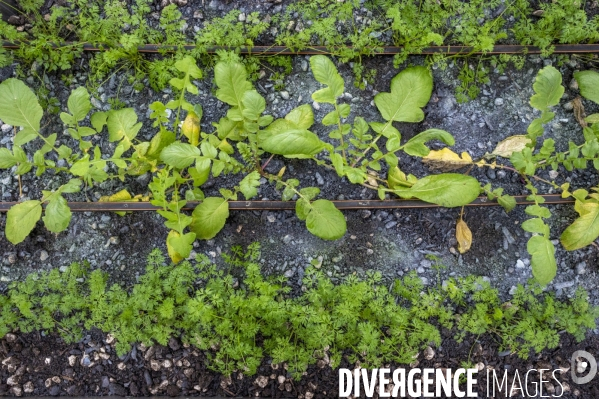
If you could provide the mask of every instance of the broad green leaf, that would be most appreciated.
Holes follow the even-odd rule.
[[[260,185],[260,175],[257,171],[253,171],[244,177],[239,184],[240,190],[243,194],[247,201],[257,195],[257,189]]]
[[[562,81],[562,77],[560,72],[552,66],[547,66],[538,72],[533,88],[536,94],[531,97],[530,102],[531,106],[539,110],[544,111],[550,107],[558,104],[564,92],[564,87],[561,85]]]
[[[446,144],[451,146],[454,145],[455,141],[452,135],[445,131],[438,129],[429,129],[414,136],[404,144],[403,149],[407,154],[414,156],[423,157],[429,154],[430,150],[425,144],[427,142],[435,139],[441,141]]]
[[[588,116],[584,119],[586,122],[591,124],[595,123],[599,123],[599,113],[595,113]]]
[[[17,164],[18,161],[12,153],[6,148],[0,148],[0,169],[7,169]]]
[[[306,225],[310,232],[320,238],[327,240],[335,240],[340,238],[346,233],[346,223],[345,218],[341,211],[338,210],[332,202],[328,200],[320,199],[311,203],[311,210],[307,216]]]
[[[189,229],[195,233],[197,238],[206,240],[214,237],[224,226],[229,214],[229,205],[226,199],[218,197],[209,197],[196,207],[192,214],[193,220],[189,228]]]
[[[260,115],[264,112],[266,104],[264,98],[255,90],[249,90],[244,93],[242,97],[242,103],[244,107],[242,114],[244,118],[254,121],[259,119]]]
[[[309,158],[321,152],[324,148],[324,143],[319,139],[317,135],[307,130],[301,129],[292,129],[274,133],[271,131],[262,131],[258,133],[258,141],[261,148],[265,151],[273,154],[282,155],[288,158]]]
[[[21,146],[37,138],[38,137],[38,133],[37,132],[30,129],[23,129],[16,134],[12,142],[16,145]]]
[[[165,163],[176,168],[181,169],[185,168],[191,165],[196,159],[202,155],[199,148],[198,148],[186,143],[174,142],[162,150],[160,157]]]
[[[304,104],[290,111],[285,117],[285,119],[295,124],[296,127],[300,129],[309,129],[313,125],[314,121],[314,116],[312,108],[310,104]]]
[[[80,121],[84,119],[87,115],[91,109],[90,96],[86,88],[82,86],[72,91],[70,96],[69,96],[67,105],[70,112],[76,121]]]
[[[561,242],[565,249],[570,251],[582,248],[592,243],[599,235],[599,203],[593,202],[579,203],[575,206],[580,215],[562,234],[560,238]]]
[[[209,142],[207,141],[203,141],[200,147],[202,154],[206,157],[213,159],[217,157],[218,153],[217,149]]]
[[[310,206],[310,202],[307,200],[303,198],[299,198],[296,202],[296,207],[295,207],[297,218],[303,221],[306,220],[311,209]]]
[[[323,55],[317,55],[310,58],[310,63],[313,74],[316,80],[322,84],[327,85],[327,88],[319,90],[319,92],[323,93],[327,92],[325,96],[314,98],[314,92],[313,99],[319,102],[327,102],[334,103],[336,98],[342,95],[344,91],[344,80],[339,74],[333,62],[327,57]],[[320,97],[320,101],[316,99]]]
[[[154,159],[159,157],[164,148],[170,145],[176,141],[176,136],[173,132],[162,130],[157,133],[151,140],[145,156],[151,159]]]
[[[426,202],[437,204],[446,207],[453,207],[462,206],[471,203],[479,194],[481,189],[478,181],[472,177],[460,174],[446,173],[447,174],[431,175],[427,176],[419,180],[409,189],[409,193],[414,197],[418,198]]]
[[[391,82],[391,92],[385,92],[377,94],[374,100],[376,105],[384,119],[388,121],[419,122],[424,119],[424,113],[421,108],[427,105],[432,93],[433,83],[432,76],[428,68],[420,66],[407,68],[394,77]]]
[[[531,263],[533,276],[540,284],[545,285],[552,281],[556,274],[557,268],[555,257],[555,250],[554,246],[549,239],[543,236],[537,235],[530,238],[527,245],[527,249],[531,257]]]
[[[69,225],[72,215],[71,211],[67,203],[66,199],[59,195],[53,196],[52,200],[47,204],[44,217],[42,218],[47,229],[54,233],[58,233],[64,231]]]
[[[108,114],[105,112],[95,112],[95,113],[91,115],[90,121],[94,129],[99,133],[103,130],[104,125],[106,125]]]
[[[24,134],[31,134],[40,130],[40,122],[43,115],[43,111],[34,92],[21,81],[13,78],[8,78],[0,84],[0,119],[5,123],[15,126],[22,126]],[[22,140],[20,144],[24,144]]]
[[[107,124],[109,135],[109,141],[113,142],[125,139],[124,141],[128,144],[127,149],[131,142],[136,136],[142,126],[141,122],[137,123],[137,116],[134,109],[130,108],[125,108],[118,110],[112,110],[108,113]]]
[[[533,233],[542,234],[540,235],[548,236],[550,232],[549,230],[549,226],[544,223],[542,219],[538,218],[535,218],[526,220],[522,223],[521,228],[525,231]]]
[[[599,104],[599,73],[597,72],[588,70],[574,73],[574,77],[578,83],[581,95],[587,99]]]
[[[37,200],[30,200],[15,205],[11,207],[7,214],[6,227],[6,237],[12,244],[16,245],[22,242],[29,234],[33,229],[40,218],[42,211],[41,202]]]
[[[246,71],[244,66],[237,62],[218,62],[214,69],[215,77],[215,81],[218,88],[216,92],[216,97],[220,100],[232,106],[237,106],[241,108],[243,95],[247,91],[252,90],[252,86],[246,79]]]
[[[509,195],[503,195],[499,197],[498,196],[497,200],[500,205],[504,208],[506,212],[509,212],[514,209],[516,205],[516,201],[515,198]]]

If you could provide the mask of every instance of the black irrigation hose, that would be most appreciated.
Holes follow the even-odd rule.
[[[339,210],[380,209],[403,209],[436,208],[441,206],[418,200],[405,200],[397,199],[395,200],[336,200],[332,201]],[[69,202],[68,204],[72,212],[89,212],[130,211],[134,212],[143,211],[154,211],[162,208],[155,206],[148,202]],[[295,201],[229,201],[229,209],[234,211],[253,210],[263,210],[272,211],[295,210]],[[551,195],[541,195],[545,200],[545,204],[571,204],[575,200],[562,198],[558,193]],[[496,201],[490,201],[485,197],[480,197],[465,206],[500,206]],[[534,204],[534,202],[527,200],[527,196],[514,196],[517,205],[525,205]],[[0,213],[7,211],[18,202],[0,202]],[[189,201],[183,210],[193,210],[200,202]]]
[[[493,50],[488,52],[474,51],[472,46],[436,46],[426,47],[417,53],[409,53],[413,55],[426,55],[437,54],[456,55],[460,54],[467,55],[476,55],[483,54],[487,55],[508,54],[538,54],[542,52],[540,48],[535,46],[511,45],[495,45]],[[336,49],[352,49],[352,46],[339,47],[313,46],[303,50],[294,50],[288,47],[271,45],[271,46],[240,47],[240,54],[265,55],[299,55],[334,54]],[[553,54],[599,53],[599,44],[555,44]],[[178,46],[154,44],[147,44],[137,47],[139,52],[145,53],[173,52],[179,49],[190,50],[196,49],[197,45],[186,45]],[[389,46],[387,47],[373,48],[368,53],[372,55],[392,55],[404,53],[404,48],[400,46]],[[102,51],[113,47],[97,45],[89,43],[82,43],[83,51]],[[2,47],[8,49],[16,49],[28,42],[15,42],[3,41]],[[236,48],[221,46],[213,46],[205,49],[206,53],[215,53],[219,50],[235,50]],[[57,44],[51,43],[54,48],[77,46],[76,42],[65,42]]]

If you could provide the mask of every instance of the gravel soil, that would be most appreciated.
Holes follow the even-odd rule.
[[[66,345],[59,337],[36,334],[8,335],[0,341],[0,356],[2,363],[0,370],[0,395],[19,396],[195,396],[290,398],[339,398],[339,384],[338,371],[333,369],[324,361],[308,369],[299,381],[292,378],[283,365],[263,363],[253,377],[237,372],[226,378],[206,368],[206,360],[203,354],[173,338],[166,346],[145,347],[138,344],[129,354],[118,358],[109,338],[93,331],[78,344]],[[458,344],[446,331],[441,345],[436,349],[428,348],[421,352],[411,365],[384,365],[389,369],[416,367],[455,370],[464,366],[464,362],[480,370],[476,378],[478,397],[506,398],[504,386],[503,392],[487,390],[487,377],[491,388],[494,369],[500,380],[507,369],[511,387],[516,372],[523,377],[529,369],[562,369],[556,375],[560,385],[553,380],[543,383],[543,396],[533,395],[524,397],[549,397],[553,395],[567,399],[576,398],[591,399],[599,396],[599,378],[581,386],[572,381],[570,358],[575,351],[584,350],[596,354],[599,350],[599,340],[595,335],[578,344],[564,338],[556,350],[523,360],[515,356],[499,352],[492,337],[469,338]],[[535,392],[535,383],[538,390],[538,375],[531,374],[527,388],[529,393]],[[341,367],[353,369],[353,365],[342,359]],[[521,398],[518,393],[511,397]]]

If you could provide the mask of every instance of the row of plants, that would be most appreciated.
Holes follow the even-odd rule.
[[[376,70],[365,70],[361,57],[371,55],[388,45],[402,46],[406,49],[394,59],[398,67],[411,53],[417,54],[430,45],[469,45],[477,52],[490,52],[496,43],[505,42],[539,46],[545,56],[552,54],[554,43],[593,43],[599,41],[599,16],[587,17],[588,4],[579,0],[565,0],[557,2],[541,2],[537,7],[528,0],[501,1],[405,0],[319,0],[289,4],[280,14],[266,15],[254,12],[240,18],[241,11],[234,10],[222,17],[211,19],[191,38],[184,33],[186,26],[200,21],[190,18],[185,20],[175,4],[166,5],[159,13],[152,13],[152,0],[121,1],[74,0],[52,7],[45,16],[40,13],[45,0],[23,0],[18,3],[30,28],[24,31],[0,21],[0,40],[27,43],[16,50],[0,52],[0,66],[10,63],[13,55],[24,65],[34,64],[46,71],[69,70],[82,55],[84,43],[91,43],[103,49],[92,57],[89,87],[94,87],[115,70],[130,70],[130,82],[142,89],[142,80],[147,76],[153,88],[160,91],[178,72],[174,64],[188,54],[210,66],[214,64],[206,52],[211,46],[250,47],[265,41],[299,50],[318,45],[326,47],[344,62],[354,61],[355,84],[362,88],[375,77]],[[489,71],[496,67],[503,68],[509,61],[521,67],[524,57],[505,55],[495,58],[482,55],[475,63],[463,62],[460,77],[462,84],[458,88],[458,99],[463,101],[477,96],[480,84],[487,81]],[[268,58],[247,57],[245,62],[253,78],[262,66],[277,70],[270,77],[276,82],[291,69],[290,58],[280,56]],[[138,45],[159,43],[172,47],[173,52],[157,59],[149,59],[138,51]],[[461,58],[466,55],[448,57],[438,53],[428,61],[445,67],[449,58]],[[190,43],[197,47],[188,53],[178,47]],[[53,46],[69,40],[67,47]]]
[[[376,191],[382,200],[389,197],[414,198],[446,207],[463,207],[482,194],[498,202],[508,211],[515,207],[515,199],[499,188],[481,184],[468,173],[472,167],[509,169],[520,173],[535,204],[527,207],[525,212],[533,218],[522,223],[522,229],[533,234],[528,243],[533,274],[540,283],[547,285],[556,275],[555,249],[546,219],[552,216],[535,184],[545,184],[577,200],[574,208],[581,216],[560,234],[564,249],[573,250],[590,245],[599,235],[599,196],[596,188],[569,190],[569,183],[560,184],[538,177],[537,172],[546,168],[585,169],[590,162],[599,169],[599,113],[584,117],[583,103],[579,100],[576,113],[582,128],[580,143],[570,142],[568,151],[557,152],[554,139],[541,139],[545,125],[555,117],[550,108],[558,104],[564,92],[561,74],[552,66],[545,67],[537,75],[530,105],[541,113],[530,125],[526,135],[510,137],[499,143],[489,158],[474,160],[466,153],[459,155],[446,148],[431,151],[427,143],[435,141],[451,146],[455,140],[449,132],[431,128],[404,141],[394,122],[421,122],[433,88],[432,73],[424,66],[406,68],[391,80],[390,91],[377,94],[373,100],[381,116],[381,120],[367,121],[340,98],[345,90],[345,82],[330,59],[321,55],[311,57],[310,63],[314,78],[324,86],[312,94],[313,101],[328,105],[331,110],[320,122],[329,132],[325,141],[310,130],[315,122],[311,104],[303,104],[277,120],[265,114],[266,102],[247,79],[247,72],[237,55],[223,52],[215,68],[216,98],[230,106],[226,115],[213,124],[213,132],[201,131],[202,106],[187,101],[186,95],[199,93],[192,81],[203,75],[190,56],[175,63],[180,75],[169,82],[178,94],[166,104],[155,102],[150,105],[152,125],[143,128],[155,132],[150,141],[143,141],[137,136],[143,126],[133,108],[95,112],[87,119],[92,107],[87,90],[83,86],[74,90],[68,100],[68,111],[59,115],[78,148],[56,145],[57,134],[42,134],[41,123],[43,111],[31,89],[18,79],[8,79],[0,84],[0,119],[21,129],[14,136],[12,149],[0,147],[0,168],[11,168],[17,176],[34,171],[38,177],[50,171],[67,177],[68,182],[55,190],[43,191],[43,196],[16,204],[7,212],[6,238],[15,245],[24,241],[41,217],[48,231],[59,233],[68,227],[72,215],[64,196],[105,181],[152,173],[153,179],[148,186],[150,201],[159,208],[169,232],[166,241],[169,254],[175,263],[187,258],[196,239],[206,240],[215,237],[224,226],[229,215],[229,201],[256,197],[262,177],[274,184],[284,201],[295,200],[296,215],[312,234],[326,240],[340,239],[346,232],[345,216],[327,199],[318,197],[321,191],[316,187],[302,187],[298,179],[286,177],[285,166],[276,174],[266,172],[265,166],[273,156],[305,160],[323,168],[334,170],[340,178]],[[599,72],[583,71],[575,74],[582,97],[599,104]],[[201,188],[208,179],[223,174],[239,175],[238,185],[219,188],[220,196],[205,196]],[[399,157],[418,157],[433,170],[447,172],[417,177],[402,169]],[[456,233],[462,253],[471,245],[471,231],[460,217]],[[93,137],[106,131],[115,148],[112,154],[103,154]],[[122,192],[103,199],[108,201],[139,200],[148,194]],[[180,211],[189,201],[201,201],[190,216]]]
[[[253,375],[266,356],[275,364],[286,363],[291,374],[299,379],[308,366],[324,359],[333,368],[338,367],[344,355],[351,364],[359,361],[362,367],[373,368],[389,363],[410,364],[427,345],[442,343],[440,328],[452,329],[460,343],[466,336],[488,334],[504,349],[525,358],[544,349],[557,347],[562,333],[567,332],[582,341],[588,328],[594,328],[599,308],[589,306],[586,293],[580,288],[571,300],[561,301],[546,293],[537,285],[519,286],[509,301],[502,302],[496,290],[479,277],[453,278],[435,288],[425,288],[414,273],[397,281],[389,288],[381,284],[381,274],[369,272],[366,279],[351,276],[336,286],[319,270],[309,266],[303,279],[305,290],[300,296],[289,296],[290,289],[283,277],[266,278],[261,274],[259,245],[255,242],[244,252],[241,247],[233,247],[231,254],[223,256],[227,273],[200,254],[195,261],[167,266],[159,250],[154,250],[149,257],[146,272],[130,290],[116,284],[108,287],[106,274],[99,270],[89,271],[89,264],[73,264],[62,273],[57,270],[30,275],[25,281],[11,283],[7,292],[0,296],[0,338],[11,331],[57,333],[70,343],[80,339],[84,331],[95,327],[115,337],[117,355],[124,355],[136,343],[166,345],[170,337],[176,337],[206,353],[210,368],[226,375],[239,371],[247,375]],[[435,267],[442,267],[433,256]]]

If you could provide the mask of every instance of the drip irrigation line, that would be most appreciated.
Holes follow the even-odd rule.
[[[346,49],[353,49],[353,46],[340,46],[336,47],[322,46],[314,46],[301,50],[295,50],[286,46],[267,45],[263,46],[242,47],[212,46],[204,49],[206,53],[213,54],[220,50],[239,50],[241,54],[264,55],[308,55],[323,54],[327,55],[334,54],[339,50]],[[435,54],[458,55],[479,55],[516,54],[539,54],[543,51],[537,46],[511,45],[495,45],[492,51],[483,52],[474,50],[472,46],[434,46],[426,47],[417,53],[408,53],[412,55],[430,55]],[[599,53],[599,44],[555,44],[553,54]],[[155,44],[147,44],[136,47],[139,53],[147,53],[173,52],[179,49],[183,49],[188,51],[198,49],[196,45],[189,44],[178,46]],[[92,52],[103,51],[107,49],[121,47],[119,46],[111,46],[95,45],[91,43],[63,42],[65,43],[50,43],[54,48],[71,47],[82,45],[83,50]],[[392,55],[404,53],[404,48],[400,46],[387,46],[376,48],[363,48],[368,55]],[[19,42],[3,41],[2,47],[8,49],[15,49],[23,45],[29,45],[27,41]]]
[[[333,200],[333,204],[340,210],[404,209],[437,208],[442,206],[418,200],[409,200],[395,199],[393,200]],[[108,212],[115,211],[128,212],[153,211],[163,209],[153,205],[149,202],[69,202],[68,204],[72,212]],[[295,201],[229,201],[229,210],[234,211],[278,211],[295,209]],[[574,203],[574,199],[564,199],[558,194],[542,196],[545,200],[544,204],[569,204]],[[489,201],[486,197],[480,197],[466,206],[470,207],[493,206],[501,206],[497,201]],[[535,202],[526,200],[527,196],[514,196],[517,205],[529,205]],[[0,202],[0,213],[5,212],[19,202]],[[189,201],[182,210],[193,210],[200,202]]]

